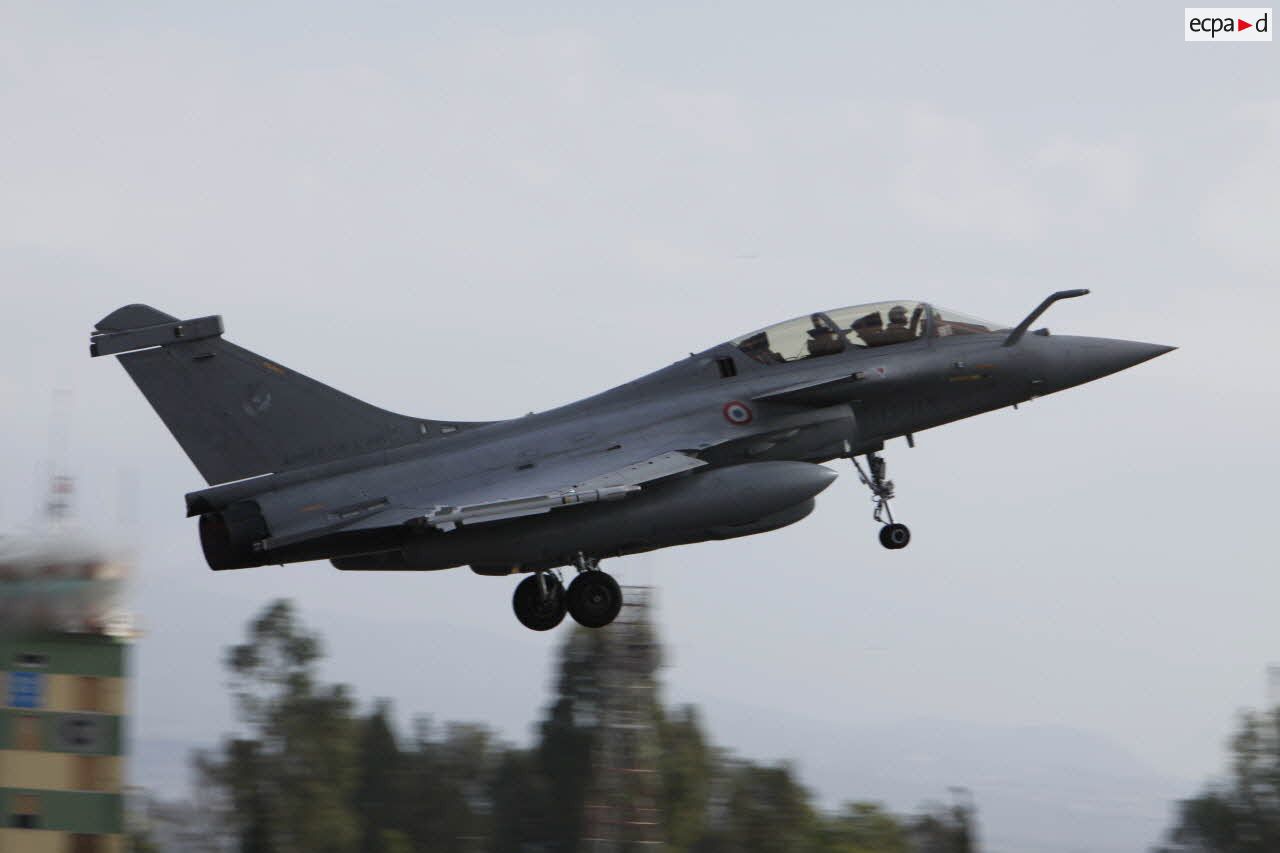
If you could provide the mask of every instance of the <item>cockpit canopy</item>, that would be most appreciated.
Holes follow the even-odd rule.
[[[865,304],[816,313],[786,321],[749,334],[732,341],[744,354],[763,364],[782,363],[840,353],[853,347],[866,348],[906,343],[928,337],[991,333],[1009,329],[1007,325],[989,322],[921,302],[899,300]]]

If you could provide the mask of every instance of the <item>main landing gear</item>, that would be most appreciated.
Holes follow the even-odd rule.
[[[889,502],[894,496],[894,483],[885,477],[886,463],[880,455],[874,451],[866,454],[868,471],[864,471],[855,457],[850,457],[862,481],[871,491],[875,509],[873,515],[874,520],[883,523],[878,538],[885,549],[895,550],[904,548],[909,544],[911,536],[909,528],[905,525],[894,521]]]
[[[513,598],[513,608],[517,618],[525,627],[538,631],[545,631],[555,627],[563,620],[567,609],[565,588],[559,578],[545,571],[538,571],[522,581],[516,588]]]
[[[580,625],[591,628],[603,627],[613,621],[620,611],[622,604],[621,588],[613,577],[599,569],[597,560],[580,554],[573,561],[578,573],[566,589],[558,576],[546,571],[538,571],[517,585],[513,598],[513,608],[519,621],[531,630],[544,631],[556,627],[568,612]]]

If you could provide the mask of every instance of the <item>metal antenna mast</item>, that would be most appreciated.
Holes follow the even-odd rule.
[[[604,630],[603,696],[591,764],[592,777],[585,809],[583,849],[597,853],[623,853],[658,850],[663,847],[659,807],[660,778],[658,771],[659,742],[655,715],[657,706],[655,673],[660,662],[651,619],[652,588],[645,586],[623,586],[624,605],[617,619]]]
[[[65,519],[70,512],[73,483],[71,476],[66,472],[70,430],[72,392],[67,389],[55,389],[53,393],[49,431],[49,455],[47,463],[47,487],[44,515],[48,521],[55,522]]]

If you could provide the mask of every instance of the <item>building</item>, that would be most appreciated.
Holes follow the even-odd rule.
[[[0,711],[0,811],[5,819],[0,832],[0,851],[16,853],[112,853],[123,850],[124,721],[127,641],[107,635],[47,632],[0,636],[0,659],[3,663],[3,707]]]
[[[119,603],[125,572],[122,564],[109,559],[84,536],[68,526],[53,522],[39,532],[0,539],[0,853],[121,853],[125,850],[123,788],[125,780],[125,714],[131,629]]]

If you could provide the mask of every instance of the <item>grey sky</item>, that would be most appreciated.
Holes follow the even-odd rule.
[[[548,408],[624,381],[757,326],[817,309],[903,295],[1014,323],[1046,292],[1085,285],[1095,295],[1055,307],[1046,322],[1056,330],[1175,344],[1181,351],[1085,388],[920,435],[918,449],[888,448],[899,513],[915,531],[909,550],[887,553],[876,544],[868,499],[846,464],[808,521],[777,533],[614,562],[620,580],[659,585],[669,698],[705,704],[713,720],[754,708],[759,739],[743,748],[767,756],[771,719],[872,726],[919,717],[987,727],[1058,726],[1097,735],[1189,789],[1218,768],[1236,709],[1262,702],[1264,664],[1280,657],[1274,606],[1280,591],[1272,542],[1278,401],[1272,319],[1280,310],[1274,252],[1280,213],[1280,65],[1274,44],[1184,44],[1174,4],[968,4],[935,13],[893,5],[703,6],[604,12],[592,5],[545,12],[271,3],[258,7],[0,3],[0,279],[6,310],[0,390],[8,452],[0,456],[0,522],[7,528],[30,517],[46,442],[51,387],[75,389],[71,455],[87,524],[115,528],[121,469],[139,486],[121,533],[140,547],[138,739],[209,741],[230,725],[215,660],[263,601],[288,594],[330,641],[333,674],[412,711],[490,721],[518,740],[540,711],[557,636],[531,635],[509,613],[511,583],[459,571],[417,576],[342,576],[323,563],[213,575],[204,566],[180,496],[202,481],[118,366],[86,357],[91,323],[134,300],[184,317],[223,313],[230,339],[378,405],[422,416],[487,420]],[[1163,802],[1133,804],[1134,821],[1163,816]],[[848,770],[848,794],[876,795]]]

